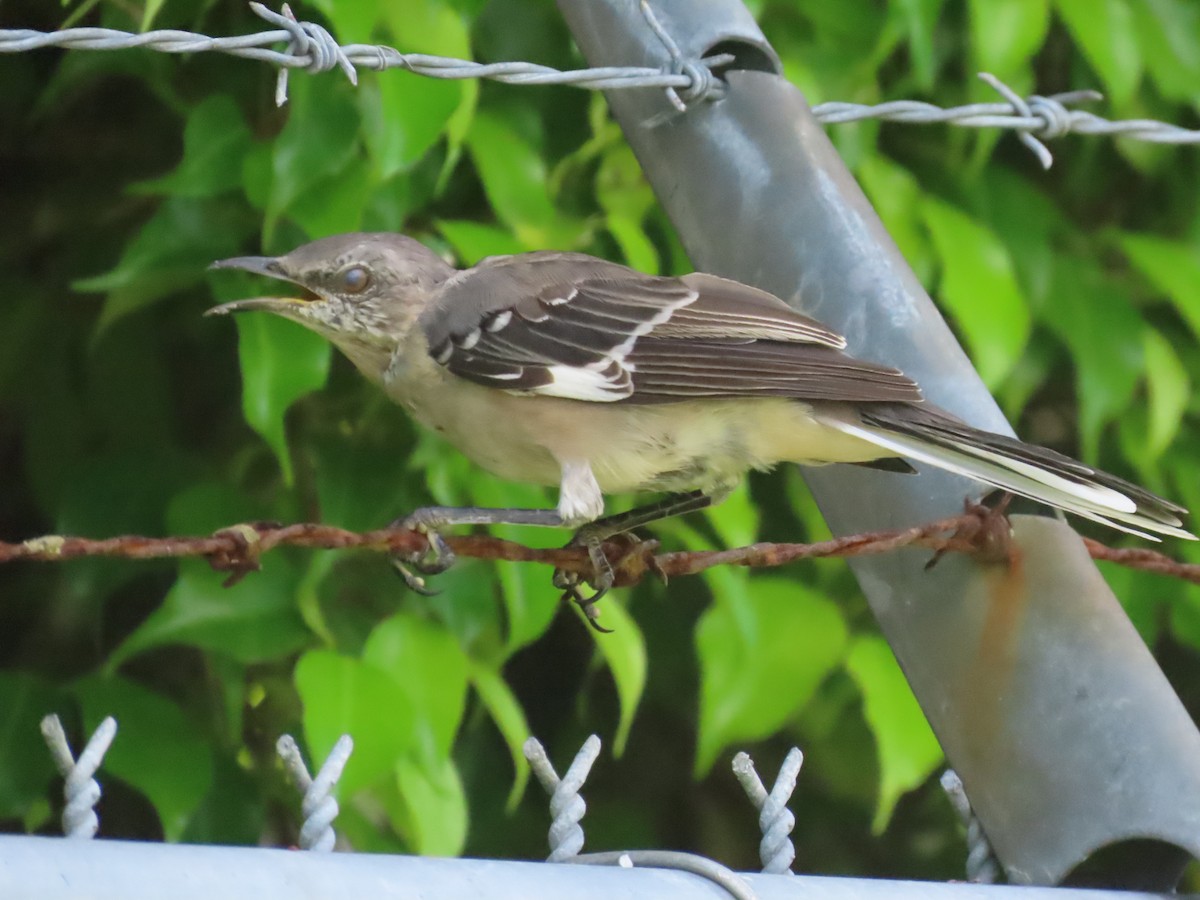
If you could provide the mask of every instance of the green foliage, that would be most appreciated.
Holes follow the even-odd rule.
[[[0,825],[8,831],[49,827],[52,772],[35,731],[44,712],[62,711],[77,738],[112,713],[121,728],[108,760],[103,831],[176,840],[255,843],[296,818],[272,752],[276,736],[291,731],[318,758],[345,732],[357,745],[341,784],[341,830],[357,849],[537,857],[545,852],[543,799],[522,794],[529,775],[520,746],[533,731],[566,760],[589,730],[600,732],[633,782],[597,780],[588,800],[618,845],[685,846],[751,868],[756,842],[729,847],[727,822],[747,815],[718,770],[742,746],[771,758],[793,741],[807,749],[802,856],[826,872],[951,876],[959,870],[956,826],[930,780],[941,754],[843,563],[828,560],[765,573],[723,569],[606,598],[601,615],[614,634],[594,635],[559,602],[544,568],[464,561],[437,580],[440,597],[412,597],[375,555],[285,551],[230,589],[199,560],[170,565],[105,560],[0,570]],[[205,268],[221,256],[282,252],[309,238],[354,229],[402,229],[467,264],[486,256],[555,246],[598,253],[648,271],[681,272],[687,260],[602,98],[562,88],[501,86],[362,72],[357,90],[338,75],[292,74],[289,107],[273,109],[273,72],[243,59],[47,51],[0,57],[0,214],[0,535],[11,541],[46,532],[202,534],[243,521],[316,519],[354,529],[375,528],[425,502],[544,507],[552,495],[478,472],[436,437],[420,433],[318,337],[276,318],[202,319],[205,307],[281,287]],[[867,122],[833,129],[833,138],[1020,432],[1200,507],[1200,411],[1189,390],[1200,377],[1200,170],[1194,152],[1075,137],[1054,143],[1057,165],[1046,174],[1011,136]],[[992,98],[973,72],[989,69],[1021,90],[1103,89],[1108,113],[1193,123],[1200,104],[1200,16],[1191,0],[910,0],[829,4],[760,0],[752,4],[791,77],[814,101],[918,98],[947,105]],[[320,18],[344,41],[383,42],[407,51],[581,65],[553,5],[532,0],[316,0],[298,15]],[[669,549],[825,538],[824,524],[794,471],[759,477],[716,510],[654,531]],[[58,28],[57,14],[121,28],[186,28],[220,35],[262,28],[246,9],[196,0],[51,4],[5,3],[3,27]],[[1145,640],[1186,659],[1200,646],[1200,597],[1195,588],[1107,571]],[[501,536],[550,546],[563,536],[501,528]],[[889,844],[867,856],[848,849],[887,827]]]

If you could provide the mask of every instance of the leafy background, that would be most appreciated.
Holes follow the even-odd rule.
[[[547,816],[518,752],[532,732],[564,763],[593,730],[609,748],[588,787],[590,847],[681,847],[754,868],[754,818],[726,770],[733,749],[748,748],[770,774],[793,742],[808,753],[796,801],[800,863],[807,871],[949,878],[961,872],[962,836],[935,783],[941,755],[844,565],[828,560],[767,573],[721,571],[625,593],[604,603],[612,635],[597,637],[558,602],[544,569],[465,562],[439,580],[440,598],[413,597],[376,556],[285,551],[230,590],[202,563],[77,562],[0,570],[0,829],[52,832],[58,802],[35,724],[46,710],[62,711],[77,738],[112,713],[122,728],[106,764],[103,835],[244,844],[293,842],[298,804],[272,754],[275,737],[290,731],[318,758],[347,730],[358,745],[341,785],[341,831],[357,850],[541,857]],[[355,229],[402,229],[467,264],[486,255],[548,247],[584,249],[657,272],[687,271],[687,259],[600,98],[564,88],[519,88],[364,73],[356,90],[339,75],[293,75],[289,107],[275,110],[270,68],[226,57],[47,51],[0,57],[0,537],[11,541],[39,534],[201,533],[244,520],[319,520],[352,528],[373,528],[423,503],[541,504],[545,492],[495,481],[413,426],[316,337],[266,316],[205,320],[204,308],[254,290],[251,280],[204,270],[210,260],[243,252],[282,252],[311,237]],[[1074,137],[1054,144],[1058,165],[1046,174],[1011,136],[864,123],[835,129],[834,139],[1021,432],[1200,507],[1200,415],[1190,387],[1200,376],[1200,168],[1196,151]],[[920,98],[944,104],[991,99],[973,73],[988,69],[1021,91],[1101,88],[1107,114],[1196,124],[1200,98],[1200,8],[1187,0],[845,0],[760,0],[752,5],[795,82],[815,101]],[[554,7],[543,0],[315,0],[298,14],[326,22],[341,39],[486,60],[526,59],[564,68],[582,64]],[[183,28],[220,36],[263,29],[240,3],[205,0],[11,0],[0,4],[0,27]],[[759,477],[717,510],[657,530],[675,548],[819,538],[826,532],[795,470]],[[1107,573],[1188,705],[1200,703],[1200,609],[1194,588],[1116,570]]]

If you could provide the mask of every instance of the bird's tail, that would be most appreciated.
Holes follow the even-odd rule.
[[[1156,534],[1195,540],[1196,536],[1182,528],[1185,509],[1113,475],[1092,468],[1055,451],[971,427],[939,409],[926,405],[881,404],[861,410],[855,419],[839,417],[824,420],[829,426],[916,461],[932,465],[1154,541]]]

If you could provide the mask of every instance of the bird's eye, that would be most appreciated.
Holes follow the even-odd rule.
[[[341,275],[342,287],[346,293],[356,294],[360,293],[366,289],[370,282],[370,274],[366,269],[360,266],[355,266],[344,271]]]

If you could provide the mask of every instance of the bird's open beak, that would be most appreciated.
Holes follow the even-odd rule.
[[[303,289],[302,294],[294,297],[259,297],[234,301],[222,304],[206,311],[205,315],[225,315],[237,312],[257,310],[264,310],[286,315],[291,311],[319,299],[288,275],[280,264],[277,258],[248,256],[231,258],[217,261],[209,265],[209,269],[235,269],[258,275],[262,275],[295,284]]]

